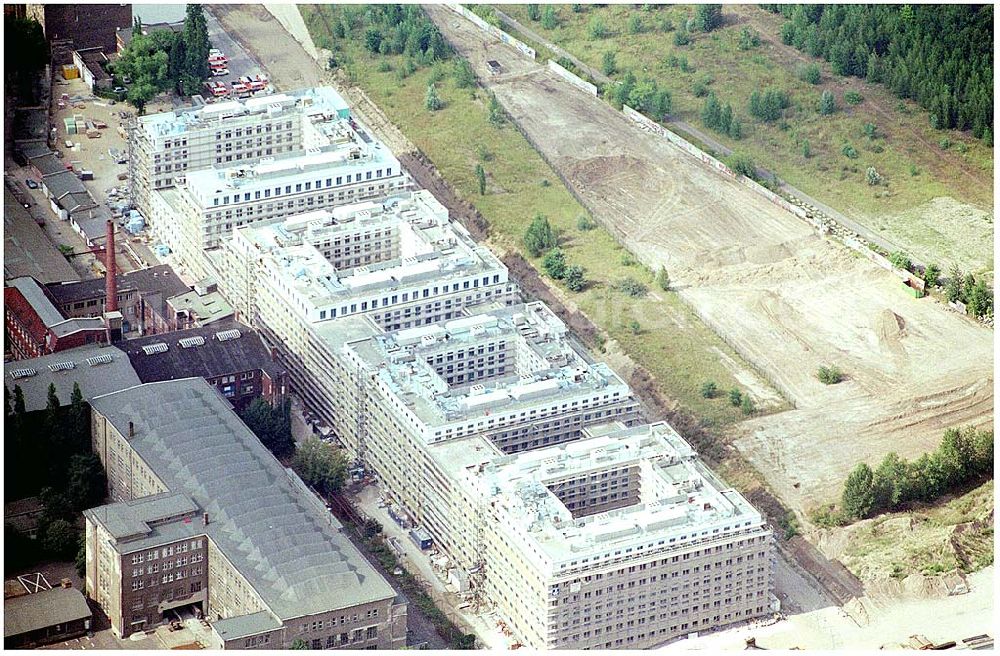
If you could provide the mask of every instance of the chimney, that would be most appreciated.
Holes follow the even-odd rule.
[[[276,347],[271,346],[270,351],[270,357],[272,362],[276,361],[277,350]]]
[[[128,426],[128,433],[130,438],[133,438],[135,435],[134,427],[134,423],[131,421],[129,421]]]
[[[206,511],[203,514],[203,525],[206,526],[209,524],[209,515]]]
[[[114,231],[115,229],[113,221],[109,219],[106,223],[106,298],[105,312],[118,312],[117,285],[117,274],[115,256],[115,244]]]

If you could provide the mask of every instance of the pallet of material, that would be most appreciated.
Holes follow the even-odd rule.
[[[101,138],[102,134],[99,130],[95,129],[88,129],[86,132],[86,136],[91,139]]]

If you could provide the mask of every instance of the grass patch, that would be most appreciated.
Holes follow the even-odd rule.
[[[702,381],[711,378],[724,390],[740,385],[720,361],[718,350],[739,363],[740,357],[699,320],[675,294],[659,290],[636,299],[614,289],[618,281],[630,277],[651,288],[655,276],[641,267],[623,265],[623,250],[603,227],[581,230],[579,217],[589,215],[562,184],[541,185],[541,180],[558,181],[558,177],[513,125],[492,125],[488,119],[488,95],[480,89],[473,95],[466,89],[459,89],[449,74],[435,85],[445,107],[430,113],[424,108],[424,100],[432,69],[418,69],[402,80],[379,64],[386,60],[395,71],[405,62],[403,56],[372,56],[355,40],[339,39],[339,61],[344,61],[350,78],[363,89],[388,117],[435,165],[459,196],[475,205],[490,224],[490,245],[497,251],[518,251],[537,269],[541,269],[541,258],[532,258],[523,248],[523,235],[534,214],[543,214],[556,231],[568,265],[583,265],[589,285],[581,293],[564,292],[567,298],[654,376],[661,390],[711,426],[725,426],[743,418],[739,409],[716,399],[705,399],[699,394]],[[327,34],[314,13],[327,20],[338,15],[339,6],[302,6],[306,24]],[[481,162],[491,182],[487,195],[480,195],[474,167]],[[484,163],[481,154],[487,148],[492,158]],[[637,334],[632,328],[635,321],[643,328]]]

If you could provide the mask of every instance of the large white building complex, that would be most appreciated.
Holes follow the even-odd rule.
[[[150,225],[194,277],[213,277],[239,317],[256,327],[289,372],[291,387],[327,436],[337,440],[355,466],[374,476],[396,517],[433,541],[447,559],[450,576],[480,611],[494,609],[519,643],[532,648],[642,648],[774,613],[772,530],[760,512],[711,473],[684,439],[665,423],[648,423],[628,383],[605,363],[595,361],[545,302],[525,302],[502,261],[458,224],[429,191],[416,191],[394,155],[357,126],[340,96],[327,89],[310,89],[243,102],[232,102],[142,119],[134,145]],[[226,564],[240,574],[243,561],[270,585],[279,574],[290,581],[295,594],[324,596],[322,573],[315,587],[293,572],[295,563],[321,568],[322,547],[337,535],[289,503],[294,492],[279,480],[279,472],[213,441],[220,428],[201,397],[191,400],[191,417],[178,416],[181,400],[150,413],[163,427],[117,421],[125,396],[95,400],[100,446],[119,445],[104,458],[118,503],[88,517],[88,538],[99,529],[113,560],[133,551],[128,541],[149,539],[140,525],[176,525],[178,514],[162,520],[157,513],[206,511],[237,533],[228,543],[211,521],[194,533],[215,535]],[[391,646],[397,639],[393,625],[351,626],[349,632],[319,635],[292,610],[278,612],[263,593],[238,608],[215,605],[210,577],[206,612],[216,611],[228,646],[266,625],[282,645],[306,628],[311,646]],[[351,603],[398,617],[391,596],[374,580],[375,599],[354,589],[355,577],[344,574]],[[215,485],[203,463],[217,463],[227,483],[248,476],[246,504],[227,490],[217,502],[209,493]],[[297,519],[314,547],[297,553],[297,534],[281,539],[272,529]],[[169,456],[166,432],[180,430],[180,456]],[[257,531],[276,538],[293,553],[254,542]],[[180,497],[141,508],[134,501],[167,493]],[[122,455],[146,466],[123,476]],[[201,424],[209,431],[204,444],[189,444]],[[362,570],[361,565],[331,563],[337,572]]]

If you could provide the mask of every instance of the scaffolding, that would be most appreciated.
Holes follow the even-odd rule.
[[[486,572],[486,532],[488,517],[488,500],[482,495],[477,499],[473,522],[473,552],[476,560],[473,568],[469,570],[469,581],[470,591],[472,595],[471,602],[473,610],[477,615],[481,613],[488,607],[488,601],[485,590]]]
[[[366,395],[365,382],[365,370],[363,365],[357,366],[356,379],[355,400],[356,406],[355,410],[356,432],[356,447],[355,468],[366,472],[366,448],[367,416],[365,400]]]

